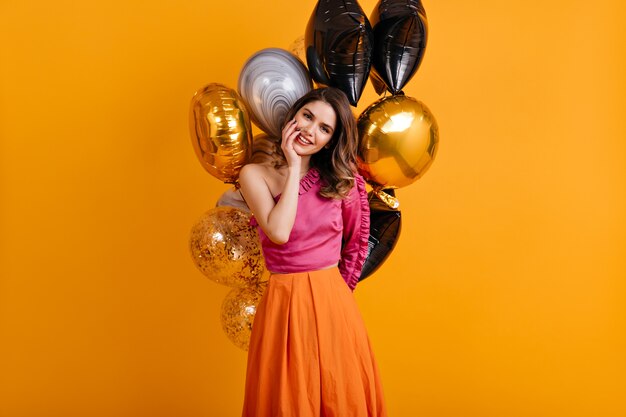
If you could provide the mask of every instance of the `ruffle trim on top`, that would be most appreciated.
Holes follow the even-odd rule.
[[[356,173],[355,178],[355,185],[358,191],[359,199],[361,210],[361,215],[358,240],[359,244],[358,254],[354,266],[352,273],[347,282],[350,289],[354,290],[359,280],[364,263],[368,255],[369,250],[370,220],[370,210],[368,198],[365,186],[365,182],[362,176]]]
[[[301,195],[311,189],[315,184],[319,182],[320,178],[320,174],[317,168],[311,167],[307,172],[300,180],[299,186],[299,190],[298,194]],[[282,194],[281,193],[274,197],[274,200],[278,200]]]
[[[303,194],[311,189],[315,184],[319,182],[320,178],[320,174],[317,168],[311,167],[300,181],[299,186],[299,195]]]

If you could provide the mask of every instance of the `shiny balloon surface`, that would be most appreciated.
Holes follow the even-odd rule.
[[[241,195],[240,190],[235,187],[231,187],[231,188],[227,190],[221,195],[216,203],[216,207],[220,207],[224,206],[233,207],[241,210],[245,212],[250,212],[249,208]]]
[[[268,48],[258,52],[248,59],[241,70],[238,82],[238,90],[251,113],[252,119],[264,132],[274,137],[281,137],[282,127],[286,114],[295,102],[312,89],[312,83],[307,70],[303,63],[291,53],[285,50],[277,48]]]
[[[256,285],[250,286],[243,288],[236,288],[230,291],[226,296],[222,304],[221,313],[221,319],[222,327],[228,338],[232,342],[238,347],[246,351],[248,350],[253,323],[257,307],[267,287],[267,282]]]
[[[373,37],[372,29],[369,21],[359,4],[355,1],[333,0],[319,0],[308,23],[305,35],[305,41],[307,64],[313,80],[321,84],[338,88],[344,92],[353,106],[357,105],[370,72]]]
[[[426,47],[428,30],[426,13],[420,0],[381,0],[374,9],[370,19],[373,28],[374,38],[374,44],[372,56],[372,80],[377,93],[383,93],[385,86],[393,94],[398,93],[413,76],[421,64]]]
[[[368,198],[370,210],[370,233],[368,243],[368,255],[363,266],[359,281],[365,279],[379,269],[392,252],[400,236],[401,228],[401,214],[400,210],[392,208],[385,202],[381,200],[375,191],[368,192]],[[393,189],[384,191],[394,197],[395,197]]]
[[[417,180],[428,170],[434,159],[438,147],[439,137],[438,127],[435,118],[426,106],[417,100],[403,95],[397,95],[384,98],[374,103],[361,114],[358,120],[358,128],[360,141],[358,153],[358,162],[359,170],[366,180],[375,187],[388,188],[399,188],[410,184]]]
[[[220,284],[235,287],[242,287],[256,284],[265,268],[262,256],[260,240],[256,228],[250,225],[250,214],[237,208],[225,206],[218,206],[206,212],[192,228],[190,239],[190,250],[194,263],[203,274],[210,279]]]
[[[252,131],[249,116],[242,100],[235,91],[221,84],[213,83],[196,92],[191,101],[190,112],[190,133],[194,150],[201,164],[212,175],[225,183],[234,183],[238,177],[240,169],[249,159],[251,152]]]

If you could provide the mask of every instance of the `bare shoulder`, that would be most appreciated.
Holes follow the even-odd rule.
[[[242,167],[239,176],[239,182],[243,187],[256,188],[264,184],[273,196],[274,195],[278,194],[282,188],[285,178],[284,172],[272,166],[265,164],[250,163]]]
[[[258,164],[246,164],[240,171],[239,178],[240,190],[250,210],[254,215],[263,229],[267,226],[269,215],[276,204],[274,198],[275,186],[273,183],[271,168]]]
[[[239,183],[242,187],[247,188],[257,188],[264,183],[267,184],[266,177],[266,171],[263,165],[253,163],[249,163],[242,167],[239,173]]]

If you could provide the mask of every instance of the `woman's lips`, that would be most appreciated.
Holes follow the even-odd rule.
[[[298,135],[298,139],[297,137],[299,143],[306,146],[312,144],[312,142],[302,137],[302,135]]]

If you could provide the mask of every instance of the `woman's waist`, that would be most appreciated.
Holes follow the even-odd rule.
[[[303,268],[286,268],[286,270],[282,269],[280,271],[271,269],[268,266],[268,269],[271,275],[282,275],[300,273],[319,271],[331,269],[335,268],[338,269],[338,262],[333,264],[320,267]]]
[[[289,242],[283,245],[265,244],[262,245],[262,251],[266,266],[269,271],[279,271],[283,272],[304,271],[321,269],[338,263],[341,256],[341,239],[337,241],[323,242],[299,242],[295,241]]]

